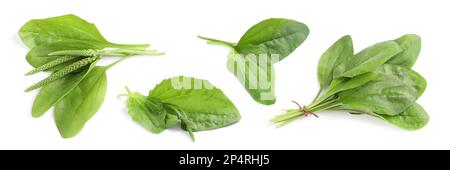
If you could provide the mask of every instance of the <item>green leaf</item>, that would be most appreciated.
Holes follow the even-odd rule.
[[[320,99],[327,99],[327,98],[340,92],[360,87],[368,83],[373,80],[375,80],[380,77],[380,75],[375,73],[370,72],[351,78],[342,78],[334,79],[327,90],[323,95],[318,101],[323,101]]]
[[[270,61],[264,60],[263,58],[259,58],[259,60],[253,59],[250,57],[243,57],[239,55],[235,55],[231,54],[228,59],[227,63],[227,67],[229,71],[235,75],[235,76],[245,88],[254,100],[262,104],[269,105],[276,103],[276,97],[274,92],[275,80],[275,74],[274,70],[273,65]]]
[[[180,121],[177,115],[171,114],[167,114],[165,122],[166,128],[172,128],[176,126]]]
[[[32,117],[40,117],[64,97],[73,89],[77,86],[88,73],[94,65],[93,63],[89,68],[83,69],[83,71],[67,75],[63,78],[49,84],[41,88],[33,103],[32,110]]]
[[[423,108],[422,106],[416,103],[409,107],[403,112],[397,115],[392,116],[388,115],[381,115],[385,120],[392,124],[404,129],[409,130],[416,130],[420,129],[425,126],[428,122],[429,121],[429,117],[427,113]]]
[[[359,88],[352,89],[339,93],[339,102],[343,104],[344,110],[358,110],[364,112],[369,112],[384,115],[396,115],[404,111],[416,101],[426,88],[426,80],[417,73],[409,69],[399,66],[385,64],[374,72],[380,76],[378,79],[364,85]]]
[[[169,79],[164,80],[149,92],[149,98],[156,98],[167,104],[175,106],[176,110],[185,114],[187,121],[183,121],[188,124],[188,128],[194,131],[208,130],[223,127],[232,124],[240,120],[240,116],[239,112],[232,102],[229,100],[221,90],[214,87],[209,81],[205,80],[179,76]],[[171,114],[176,114],[172,110]]]
[[[353,45],[351,37],[352,36],[346,35],[337,41],[323,53],[319,61],[318,68],[318,77],[321,89],[324,89],[329,86],[333,79],[333,72],[339,64],[341,64],[346,58],[351,57],[354,55],[353,49]]]
[[[421,40],[419,36],[417,35],[411,34],[407,34],[395,40],[396,44],[397,42],[403,50],[402,52],[396,55],[390,59],[387,63],[395,65],[399,65],[404,67],[411,68],[415,63],[419,55],[421,48]]]
[[[385,63],[394,56],[402,51],[402,49],[396,42],[392,41],[386,41],[374,45],[367,48],[358,53],[353,57],[347,57],[343,63],[339,65],[334,73],[336,78],[343,77],[352,77],[369,72],[373,71]]]
[[[24,44],[28,47],[32,48],[43,45],[60,43],[82,45],[89,45],[91,49],[102,49],[108,47],[120,48],[137,49],[143,49],[148,48],[149,44],[135,45],[117,44],[107,41],[101,34],[94,24],[90,23],[75,15],[69,14],[60,16],[42,19],[37,19],[31,20],[22,26],[19,31],[19,35]]]
[[[49,56],[48,54],[52,52],[63,50],[75,50],[88,49],[92,47],[88,44],[83,44],[61,43],[57,43],[55,44],[48,44],[37,46],[33,48],[27,53],[26,60],[27,60],[29,64],[36,68],[54,60],[61,56]],[[51,71],[58,70],[76,61],[75,59],[75,61],[64,63],[57,66],[49,70]],[[84,57],[80,57],[81,60]]]
[[[260,22],[250,28],[241,38],[235,47],[236,51],[244,56],[251,54],[257,55],[264,54],[270,56],[275,55],[279,55],[278,61],[282,60],[286,57],[305,41],[309,33],[309,29],[305,24],[298,22],[294,20],[278,18],[272,18]]]
[[[79,133],[85,124],[98,110],[103,102],[104,98],[106,94],[107,80],[106,73],[106,67],[95,66],[89,73],[75,88],[60,101],[55,105],[55,123],[58,128],[61,135],[65,138],[72,137]]]
[[[148,97],[136,92],[127,94],[128,98],[126,102],[127,104],[128,112],[132,119],[137,122],[146,129],[153,133],[160,133],[166,129],[166,119],[170,119],[168,123],[173,126],[172,117],[167,118],[167,112],[162,102],[157,99],[153,98],[149,98]]]
[[[275,75],[272,64],[282,60],[290,54],[305,41],[309,33],[308,27],[304,24],[293,20],[278,18],[272,18],[260,22],[250,28],[240,39],[238,43],[232,43],[220,40],[210,38],[200,37],[199,38],[207,40],[209,44],[216,44],[226,46],[232,49],[232,50],[228,57],[227,66],[228,70],[232,72],[246,89],[255,101],[267,105],[274,104],[276,100],[274,92]]]
[[[30,48],[41,45],[59,43],[88,44],[92,45],[96,48],[103,48],[111,45],[100,33],[97,29],[95,25],[84,20],[74,15],[71,14],[67,15],[60,16],[43,19],[35,19],[28,22],[20,29],[19,33],[20,37],[25,44]]]

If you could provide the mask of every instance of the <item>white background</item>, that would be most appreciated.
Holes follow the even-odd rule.
[[[450,149],[449,73],[450,61],[450,21],[450,5],[448,1],[379,0],[371,1],[351,0],[277,1],[249,0],[226,0],[220,1],[172,0],[150,1],[119,0],[115,1],[69,0],[52,1],[48,0],[30,1],[15,0],[0,2],[1,72],[0,123],[0,149]],[[397,38],[406,33],[414,33],[422,36],[422,52],[414,68],[428,80],[428,88],[418,102],[423,105],[431,117],[429,124],[419,131],[404,131],[380,120],[366,116],[357,116],[335,112],[320,113],[320,118],[306,117],[280,129],[269,123],[269,119],[280,113],[280,109],[295,107],[289,100],[295,100],[303,104],[308,104],[318,89],[316,70],[319,57],[334,41],[346,34],[352,35],[356,51],[378,42]],[[37,92],[23,93],[24,88],[43,78],[46,74],[28,77],[22,75],[31,68],[24,58],[28,50],[21,42],[17,33],[20,27],[30,19],[51,17],[69,13],[75,14],[97,25],[100,31],[108,40],[118,43],[151,43],[154,48],[167,52],[165,56],[155,57],[144,56],[133,58],[121,63],[108,71],[108,88],[106,98],[100,110],[86,125],[79,135],[70,139],[63,139],[54,124],[52,111],[37,119],[31,117],[31,104]],[[125,92],[123,87],[128,84],[131,89],[145,93],[163,79],[179,75],[191,76],[210,80],[213,84],[222,89],[240,110],[242,118],[240,122],[226,128],[196,133],[196,142],[192,142],[186,133],[180,130],[168,130],[160,134],[149,133],[128,117],[122,98],[118,100],[117,95]],[[287,58],[276,65],[276,87],[277,103],[271,106],[264,106],[254,102],[235,78],[226,68],[225,61],[229,51],[226,47],[211,46],[196,38],[198,34],[236,42],[244,32],[255,23],[271,17],[278,17],[294,19],[309,25],[310,33],[308,39]]]

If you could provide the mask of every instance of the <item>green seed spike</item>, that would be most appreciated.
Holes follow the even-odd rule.
[[[49,52],[49,56],[60,56],[64,55],[77,56],[83,56],[92,57],[97,55],[99,51],[91,49],[86,49],[88,50],[65,50],[57,51],[50,53]]]
[[[50,62],[40,66],[26,73],[25,76],[31,75],[37,73],[41,71],[45,71],[58,65],[75,59],[80,57],[76,56],[61,56],[54,60],[53,60]]]
[[[73,63],[56,72],[52,74],[46,78],[31,86],[25,89],[25,92],[28,92],[37,89],[46,85],[54,81],[64,77],[64,76],[85,66],[91,63],[92,63],[98,59],[98,57],[89,57],[91,58],[86,58]]]

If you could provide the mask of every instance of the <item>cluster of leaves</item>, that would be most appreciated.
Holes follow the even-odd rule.
[[[150,91],[147,97],[137,92],[132,92],[127,88],[128,94],[122,94],[128,97],[126,102],[129,114],[133,120],[137,122],[150,132],[155,133],[161,133],[166,129],[180,124],[182,129],[188,132],[193,141],[194,139],[193,132],[220,128],[234,123],[240,120],[240,116],[239,112],[232,102],[228,99],[222,91],[214,86],[206,80],[192,78],[179,76],[164,80]]]
[[[377,117],[401,128],[409,130],[414,130],[422,128],[427,124],[429,117],[425,110],[416,101],[422,94],[426,87],[426,80],[419,74],[411,69],[419,55],[421,44],[420,36],[409,34],[397,39],[378,43],[365,49],[354,55],[352,40],[350,36],[344,36],[335,43],[321,56],[318,67],[318,77],[320,85],[319,93],[312,103],[306,106],[288,110],[283,114],[278,116],[270,121],[278,123],[282,126],[299,118],[325,110],[344,111],[354,114],[365,114]]]
[[[107,81],[106,70],[126,58],[136,55],[162,55],[163,53],[152,50],[147,50],[149,44],[137,45],[116,44],[108,41],[100,34],[95,25],[88,22],[74,15],[66,15],[43,19],[37,19],[29,21],[20,29],[19,34],[22,41],[27,47],[31,49],[26,56],[27,60],[35,69],[25,74],[30,75],[38,72],[45,71],[50,72],[51,75],[39,82],[27,88],[26,92],[41,88],[34,101],[32,108],[32,116],[38,118],[54,106],[54,119],[61,135],[66,138],[75,136],[82,128],[87,121],[98,111],[105,97]],[[106,56],[121,56],[123,58],[107,66],[96,66],[97,61]]]
[[[230,48],[231,51],[228,57],[227,66],[228,70],[236,76],[254,100],[262,104],[269,105],[275,103],[276,99],[274,92],[275,75],[274,71],[273,64],[284,59],[305,41],[309,33],[308,27],[304,24],[293,20],[277,18],[272,18],[260,22],[250,28],[240,39],[238,43],[232,43],[220,40],[198,36],[199,38],[207,40],[211,44],[223,45]]]

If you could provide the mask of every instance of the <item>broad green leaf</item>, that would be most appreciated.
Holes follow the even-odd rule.
[[[392,116],[388,115],[381,115],[385,120],[401,128],[408,130],[416,130],[420,129],[425,126],[428,122],[429,120],[429,116],[422,106],[416,103],[409,107],[403,112],[397,115]]]
[[[41,88],[33,103],[32,110],[32,117],[40,117],[58,102],[65,96],[75,87],[80,83],[94,65],[93,63],[89,68],[83,69],[83,71],[67,75],[63,78],[49,84]]]
[[[250,28],[241,38],[235,47],[236,51],[244,56],[251,54],[258,55],[262,54],[270,56],[275,55],[279,55],[278,61],[282,60],[286,57],[305,41],[309,33],[308,27],[304,24],[293,20],[277,18],[272,18],[260,22]]]
[[[273,64],[284,59],[296,49],[300,45],[305,41],[309,33],[308,27],[304,24],[293,20],[278,18],[272,18],[260,22],[250,28],[240,39],[238,43],[232,43],[220,40],[202,37],[198,37],[207,40],[208,43],[227,46],[232,49],[227,62],[227,67],[239,80],[250,94],[254,100],[262,104],[269,105],[275,103],[276,99],[274,92],[275,75],[272,63]]]
[[[257,59],[251,59],[251,57],[242,57],[239,55],[233,55],[233,54],[228,57],[227,66],[228,70],[235,75],[235,76],[245,88],[254,100],[262,104],[268,105],[276,103],[276,99],[274,91],[275,79],[275,74],[273,64],[262,58]]]
[[[403,50],[402,52],[396,55],[390,59],[387,63],[395,65],[399,65],[404,67],[411,68],[415,63],[419,55],[421,48],[421,40],[419,36],[417,35],[411,34],[407,34],[395,40],[396,44],[397,42]]]
[[[85,124],[99,109],[102,103],[106,94],[107,81],[106,72],[106,67],[95,66],[86,76],[75,88],[60,101],[55,105],[55,122],[61,135],[65,138],[72,137],[79,133]]]
[[[339,93],[339,102],[343,104],[343,108],[350,110],[358,110],[364,112],[376,113],[382,115],[396,115],[404,111],[416,101],[418,97],[422,94],[426,87],[426,82],[424,78],[417,73],[409,69],[399,66],[385,64],[374,72],[380,76],[377,80],[372,81],[359,88],[352,89]]]
[[[91,48],[91,46],[87,44],[82,44],[62,43],[58,43],[54,44],[48,44],[37,46],[31,49],[27,54],[26,58],[29,64],[36,68],[49,62],[56,59],[57,58],[61,56],[49,56],[48,54],[52,52],[63,50],[76,50],[87,49]],[[57,70],[73,62],[68,62],[59,65],[52,69],[50,70]]]
[[[19,33],[20,37],[24,43],[30,48],[41,45],[59,43],[87,44],[91,45],[97,48],[103,48],[111,45],[100,33],[97,29],[95,25],[84,20],[74,15],[71,14],[67,15],[60,16],[43,19],[35,19],[28,22],[20,29]]]
[[[171,114],[167,114],[165,122],[166,128],[171,128],[176,126],[180,121],[177,115]]]
[[[160,133],[166,129],[166,118],[168,114],[164,107],[163,103],[157,99],[153,98],[148,98],[137,92],[132,92],[134,93],[127,94],[128,98],[126,102],[127,104],[128,112],[132,119],[137,122],[146,129],[153,133]],[[172,117],[168,118],[171,119]],[[172,123],[174,122],[169,122]]]
[[[337,41],[323,53],[319,61],[318,68],[318,78],[320,85],[321,89],[324,89],[329,86],[333,79],[333,71],[335,70],[337,66],[343,62],[345,58],[352,57],[354,54],[353,49],[353,45],[351,37],[352,36],[346,35]]]
[[[148,44],[138,44],[136,45],[120,44],[111,43],[104,38],[94,24],[88,22],[75,15],[69,14],[66,15],[42,19],[37,19],[31,20],[22,26],[19,31],[19,35],[24,44],[31,49],[37,46],[60,43],[70,43],[76,45],[86,45],[90,46],[90,49],[102,49],[108,47],[118,48],[139,49],[144,49],[148,47]]]
[[[223,127],[237,122],[240,118],[239,112],[232,102],[229,100],[221,90],[214,87],[209,81],[205,80],[179,76],[169,79],[164,80],[149,92],[149,97],[160,99],[163,103],[173,105],[182,112],[185,113],[187,119],[192,123],[189,128],[193,131],[197,131],[213,129]]]
[[[379,67],[394,56],[402,51],[402,48],[394,41],[386,41],[374,45],[367,48],[358,53],[352,57],[347,57],[343,63],[337,67],[337,69],[334,74],[336,78],[341,77],[352,77],[369,72],[376,70]]]

